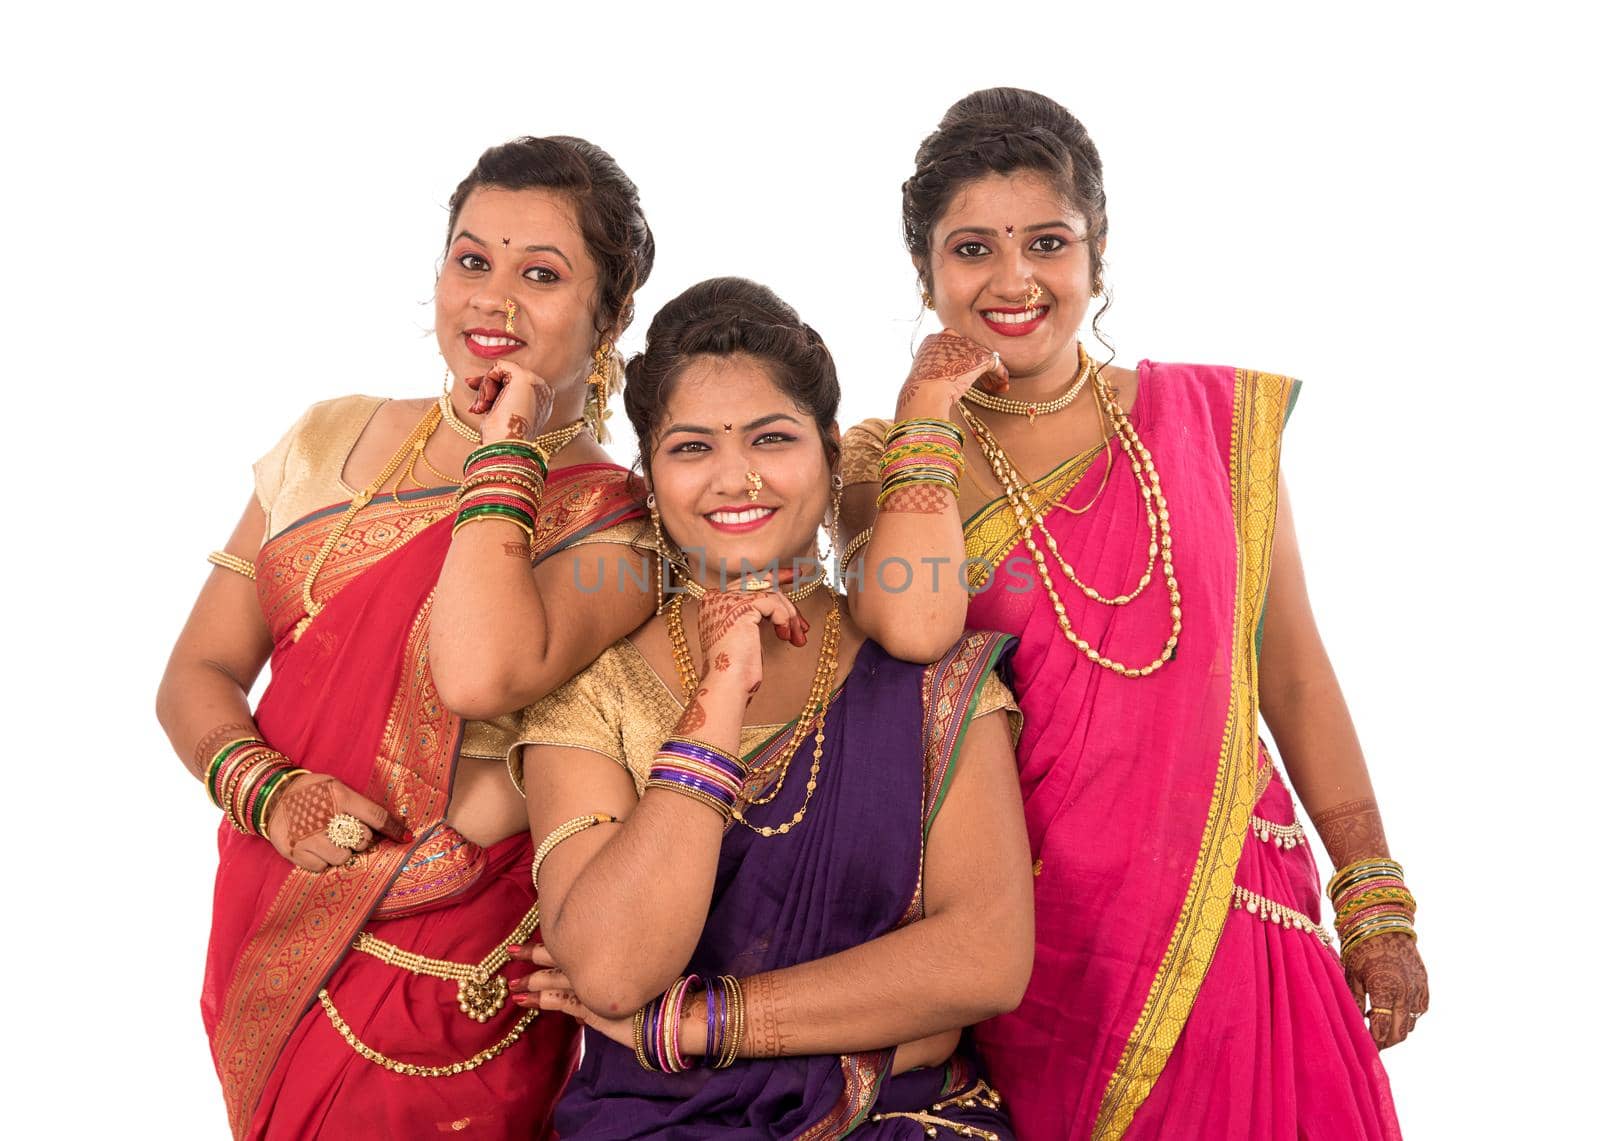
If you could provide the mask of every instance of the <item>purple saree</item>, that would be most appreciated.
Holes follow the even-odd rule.
[[[743,977],[804,963],[859,945],[922,917],[922,846],[953,773],[952,764],[984,680],[1009,647],[1009,638],[992,634],[969,635],[938,663],[924,667],[892,659],[873,643],[865,642],[830,708],[821,775],[803,827],[768,839],[736,826],[724,837],[713,898],[702,938],[687,969],[702,975],[728,973]],[[582,1064],[557,1108],[556,1129],[567,1139],[782,1137],[812,1139],[844,1137],[922,1138],[931,1125],[972,1127],[972,1136],[1011,1139],[1003,1110],[963,1103],[984,1089],[967,1055],[959,1051],[948,1065],[889,1076],[893,1050],[843,1056],[807,1056],[745,1060],[726,1070],[697,1069],[673,1076],[642,1070],[629,1049],[588,1031]],[[797,780],[757,813],[756,823],[789,818],[805,791]],[[758,759],[782,746],[787,729],[756,751]]]

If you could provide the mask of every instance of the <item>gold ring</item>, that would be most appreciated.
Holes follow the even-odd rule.
[[[746,577],[741,580],[740,591],[751,593],[770,591],[773,587],[771,582],[763,578],[751,577]]]
[[[335,846],[351,850],[364,843],[367,837],[365,825],[354,815],[347,813],[338,813],[330,819],[325,830],[326,838]]]

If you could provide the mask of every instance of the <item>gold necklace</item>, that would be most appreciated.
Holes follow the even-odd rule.
[[[709,593],[708,589],[695,580],[685,558],[681,552],[667,552],[657,551],[664,564],[679,571],[682,579],[681,588],[675,588],[678,599],[685,595],[696,600],[702,599]],[[808,581],[792,591],[783,592],[792,602],[799,603],[808,598],[826,583],[826,577],[819,577]],[[770,588],[762,587],[762,591]]]
[[[1011,415],[1026,415],[1031,427],[1038,416],[1055,414],[1065,409],[1076,399],[1090,379],[1093,363],[1080,341],[1078,348],[1079,356],[1079,369],[1073,381],[1065,392],[1050,400],[1041,402],[1020,401],[988,392],[974,385],[963,394],[962,399],[984,409]]]
[[[297,642],[324,607],[314,599],[312,591],[315,580],[357,514],[374,498],[410,455],[413,468],[427,441],[440,422],[443,413],[437,407],[430,408],[373,482],[354,496],[343,514],[336,523],[314,558],[302,584],[302,601],[306,614],[295,626],[291,636]],[[397,482],[395,496],[398,503],[399,486]]]
[[[1181,597],[1174,571],[1168,506],[1151,455],[1096,370],[1095,388],[1104,412],[1111,420],[1123,450],[1127,454],[1142,497],[1151,531],[1150,561],[1136,591],[1109,599],[1081,581],[1062,555],[1038,508],[1028,501],[1016,470],[982,421],[968,415],[986,459],[1005,487],[1006,497],[1053,606],[1058,625],[1067,641],[1077,647],[1091,662],[1126,677],[1146,677],[1160,668],[1173,656],[1182,626]],[[1148,585],[1156,554],[1161,556],[1170,603],[1171,631],[1160,654],[1147,665],[1133,668],[1102,654],[1074,631],[1057,591],[1046,559],[1032,535],[1036,527],[1044,533],[1045,541],[1064,573],[1089,599],[1108,605],[1126,605]]]
[[[837,670],[842,617],[837,594],[830,590],[831,604],[825,624],[817,667],[807,699],[790,737],[770,762],[749,773],[744,784],[747,789],[757,788],[775,773],[776,781],[764,796],[741,797],[742,803],[734,805],[732,818],[763,837],[786,834],[803,820],[817,786],[825,739],[826,711]],[[804,798],[801,805],[788,821],[774,827],[749,823],[744,814],[745,806],[770,803],[781,791],[791,762],[801,744],[810,733],[814,721],[815,727],[814,749]],[[674,599],[667,613],[667,625],[681,684],[690,696],[697,691],[699,679],[692,661],[682,621],[682,595]]]
[[[504,939],[478,964],[460,963],[428,957],[402,949],[363,931],[358,934],[353,944],[354,950],[367,954],[386,964],[417,974],[457,982],[457,1001],[462,1013],[482,1024],[504,1007],[508,992],[507,980],[498,971],[509,961],[509,946],[525,943],[539,924],[539,906],[535,904],[508,936]]]
[[[552,458],[588,426],[587,420],[581,418],[536,436],[531,442],[542,450],[547,458]],[[439,397],[439,407],[445,423],[460,436],[472,443],[480,445],[483,441],[481,432],[462,421],[456,413],[448,391]]]

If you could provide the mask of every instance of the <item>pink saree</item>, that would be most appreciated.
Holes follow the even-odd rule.
[[[1257,737],[1257,632],[1263,611],[1276,512],[1279,441],[1295,386],[1286,378],[1229,369],[1143,362],[1132,422],[1154,457],[1170,506],[1174,560],[1182,593],[1183,627],[1175,659],[1150,678],[1127,680],[1093,664],[1064,640],[1027,550],[988,507],[967,522],[969,555],[1009,553],[970,606],[968,625],[1018,635],[1014,685],[1025,719],[1018,760],[1035,863],[1037,946],[1034,973],[1020,1009],[976,1028],[977,1042],[997,1087],[1004,1089],[1019,1138],[1391,1138],[1399,1135],[1385,1074],[1332,951],[1318,939],[1319,885],[1308,848],[1259,840],[1251,818],[1289,824],[1294,810]],[[1117,467],[1099,504],[1082,516],[1054,508],[1045,523],[1083,580],[1110,594],[1136,584],[1148,541],[1142,505],[1119,448]],[[1121,609],[1090,603],[1051,565],[1074,629],[1114,659],[1141,666],[1159,650],[1169,632],[1169,604],[1158,574],[1144,595]],[[1097,454],[1070,461],[1047,481],[1075,507],[1087,503],[1107,459]],[[1235,885],[1306,917],[1304,927],[1268,921],[1269,907],[1236,907]]]

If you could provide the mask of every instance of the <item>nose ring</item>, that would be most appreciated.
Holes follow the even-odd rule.
[[[1043,296],[1043,291],[1036,281],[1030,279],[1028,289],[1024,297],[1024,305],[1030,308],[1036,306]]]
[[[504,321],[504,331],[508,334],[514,333],[514,325],[518,310],[518,307],[513,299],[507,298],[505,302],[506,315]]]
[[[749,486],[747,493],[748,501],[755,502],[764,486],[764,482],[760,474],[752,470],[748,470],[746,474],[746,480]]]

